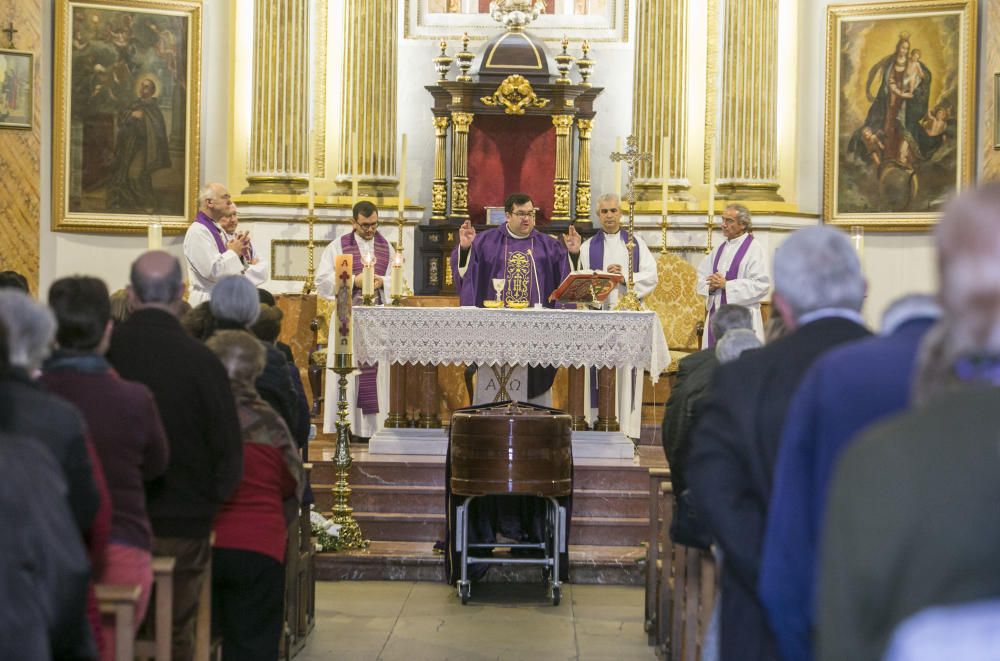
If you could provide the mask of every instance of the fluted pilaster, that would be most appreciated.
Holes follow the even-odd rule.
[[[552,119],[556,132],[556,156],[554,186],[554,198],[552,216],[551,220],[555,222],[568,222],[570,218],[570,192],[571,148],[571,132],[574,121],[573,115],[554,115]]]
[[[433,118],[435,130],[435,140],[434,175],[432,183],[432,221],[445,221],[447,209],[447,168],[446,163],[447,133],[450,120],[447,116],[437,116]]]
[[[652,154],[651,160],[639,163],[636,175],[636,191],[638,199],[659,199],[663,178],[661,154],[664,136],[670,136],[670,152],[669,173],[672,197],[688,200],[690,183],[687,176],[687,29],[689,0],[647,0],[638,3],[637,40],[634,58],[634,90],[632,114],[632,134],[637,136],[639,151]]]
[[[721,107],[719,131],[718,190],[727,198],[737,200],[766,200],[779,201],[777,124],[776,119],[778,33],[778,0],[729,0],[725,6],[722,69]]]
[[[591,209],[591,184],[590,161],[591,138],[594,119],[577,119],[579,142],[579,149],[577,165],[576,195],[575,206],[575,220],[586,222],[589,221]]]
[[[453,111],[451,117],[453,128],[452,136],[453,140],[452,151],[452,203],[451,218],[462,220],[469,218],[468,205],[468,138],[469,128],[473,120],[473,113]]]
[[[344,56],[341,105],[341,150],[337,182],[349,186],[352,170],[350,147],[352,136],[356,136],[358,148],[359,187],[361,195],[398,195],[398,179],[396,175],[397,111],[396,77],[397,73],[397,3],[384,0],[350,0],[344,3]]]
[[[297,193],[305,190],[308,176],[308,104],[309,0],[255,0],[254,10],[253,102],[252,109],[250,147],[247,168],[248,193]]]

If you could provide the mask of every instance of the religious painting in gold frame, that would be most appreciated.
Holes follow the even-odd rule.
[[[70,0],[56,4],[55,31],[53,144],[53,202],[52,225],[55,231],[134,233],[145,232],[150,220],[161,222],[166,232],[181,233],[196,212],[199,177],[200,117],[201,1],[195,0]]]
[[[33,109],[34,69],[33,53],[8,49],[0,49],[0,128],[32,129]]]
[[[826,222],[843,226],[860,225],[875,229],[916,229],[933,225],[947,199],[971,183],[974,176],[976,5],[975,0],[915,0],[858,5],[840,5],[828,7],[823,215]]]

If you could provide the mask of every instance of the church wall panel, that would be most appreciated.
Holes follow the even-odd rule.
[[[0,270],[16,270],[27,277],[33,291],[38,292],[39,266],[40,168],[42,87],[45,80],[41,77],[43,55],[42,44],[42,0],[19,0],[2,14],[3,28],[11,21],[17,31],[14,35],[14,49],[32,52],[34,69],[32,123],[32,129],[0,129],[0,206]],[[8,47],[7,37],[3,35],[0,39],[3,47]]]

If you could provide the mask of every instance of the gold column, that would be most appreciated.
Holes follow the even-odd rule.
[[[352,172],[350,143],[353,135],[357,138],[360,194],[369,196],[398,195],[398,179],[396,175],[397,113],[396,77],[397,73],[397,3],[384,0],[350,0],[344,3],[344,54],[341,111],[341,150],[337,183],[349,188]]]
[[[309,0],[255,0],[254,11],[253,99],[249,156],[247,164],[247,187],[244,193],[299,193],[306,189],[308,175],[308,125],[309,73],[308,61],[309,43]]]
[[[574,220],[588,222],[591,206],[590,159],[590,143],[593,125],[593,119],[577,119],[579,142],[578,167],[576,185],[576,194]]]
[[[451,115],[451,120],[453,124],[452,167],[452,206],[451,217],[455,219],[468,219],[468,136],[469,128],[473,120],[473,113],[453,111]]]
[[[722,65],[721,112],[719,132],[719,170],[718,189],[727,199],[783,201],[778,192],[778,151],[776,131],[778,0],[729,0],[725,7]]]
[[[555,222],[568,222],[570,218],[570,174],[571,148],[570,133],[574,120],[573,115],[553,115],[552,120],[556,130],[556,156],[554,186],[554,200],[551,220]]]
[[[670,184],[672,197],[687,200],[692,199],[689,192],[690,183],[687,177],[687,98],[688,0],[647,0],[637,3],[638,15],[636,20],[637,38],[634,62],[634,90],[632,114],[632,134],[637,136],[639,152],[652,154],[652,159],[638,163],[635,185],[638,200],[652,199],[659,200],[662,187],[662,145],[664,136],[670,136]]]
[[[434,177],[432,183],[432,214],[430,220],[439,222],[446,221],[447,203],[446,139],[450,119],[446,116],[437,116],[433,118],[435,130],[435,146]]]

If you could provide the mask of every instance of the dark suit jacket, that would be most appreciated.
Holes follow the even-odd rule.
[[[908,617],[932,606],[945,606],[1000,597],[1000,454],[997,440],[1000,427],[1000,389],[993,387],[962,388],[942,394],[920,409],[891,418],[867,430],[843,452],[831,483],[821,556],[821,572],[818,599],[818,657],[820,661],[874,661],[882,658],[893,630]]]
[[[675,494],[681,494],[687,486],[684,477],[684,464],[690,448],[690,436],[695,418],[695,403],[707,392],[713,371],[718,365],[714,348],[708,348],[691,354],[680,360],[675,381],[666,404],[666,409],[662,426],[662,442],[671,472],[671,480]]]
[[[870,335],[862,325],[840,317],[825,317],[805,325],[764,348],[745,352],[737,361],[716,368],[706,405],[695,429],[686,474],[698,518],[705,523],[723,552],[720,652],[723,659],[759,660],[777,659],[777,648],[756,593],[761,549],[774,468],[784,420],[791,399],[807,369],[823,352],[837,345]]]
[[[185,332],[176,317],[159,309],[143,309],[134,313],[115,329],[107,357],[122,377],[145,384],[154,394],[170,446],[170,458],[166,473],[152,482],[147,490],[148,513],[155,537],[197,538],[209,536],[216,512],[238,486],[242,475],[242,437],[234,399],[225,368],[210,350]]]

